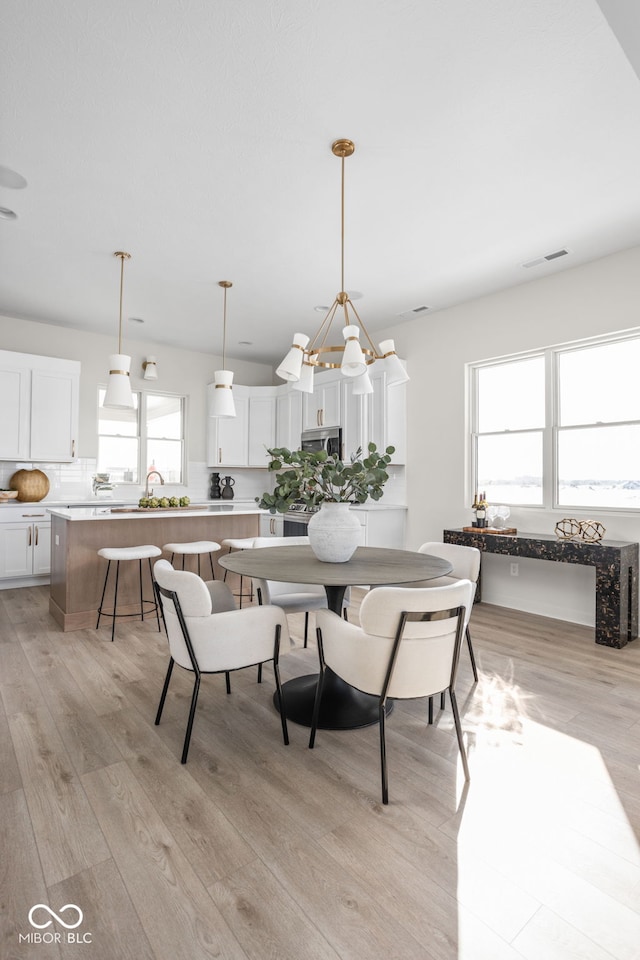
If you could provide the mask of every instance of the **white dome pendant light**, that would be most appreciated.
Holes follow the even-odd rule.
[[[236,416],[235,405],[232,392],[233,378],[233,371],[222,369],[214,372],[214,387],[209,416],[216,418],[232,418]],[[226,366],[226,311],[227,291],[233,284],[229,281],[219,281],[218,285],[224,289],[223,322],[223,340],[222,363],[224,369]]]
[[[125,409],[134,407],[134,403],[130,380],[131,357],[122,353],[122,317],[124,261],[131,258],[130,253],[119,251],[113,254],[121,260],[120,277],[119,327],[118,342],[118,353],[109,357],[109,378],[103,403],[103,407]]]

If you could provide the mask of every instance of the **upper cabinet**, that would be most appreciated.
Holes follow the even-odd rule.
[[[315,374],[313,394],[303,393],[303,429],[308,429],[325,426],[340,426],[342,421],[341,388],[344,377],[339,373],[328,372]]]
[[[207,466],[226,467],[246,467],[255,466],[266,467],[268,462],[267,448],[275,446],[276,426],[276,387],[252,387],[237,385],[232,389],[237,415],[233,418],[208,418]],[[208,384],[208,399],[210,402],[213,384]]]
[[[299,449],[302,430],[302,416],[303,394],[299,391],[292,388],[289,384],[277,387],[276,408],[276,424],[275,447],[285,447],[291,450]]]
[[[367,441],[375,441],[378,451],[384,451],[389,444],[396,448],[392,458],[392,464],[406,464],[406,383],[396,384],[389,387],[386,382],[387,376],[383,369],[375,372],[375,367],[370,376],[374,392],[365,396],[366,405]]]
[[[0,460],[73,461],[77,454],[80,362],[0,350],[0,409],[11,412],[11,416],[0,417]]]

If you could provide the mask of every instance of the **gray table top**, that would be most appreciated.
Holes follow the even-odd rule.
[[[452,565],[446,560],[417,552],[374,547],[358,547],[351,559],[342,563],[329,563],[318,560],[308,545],[278,546],[237,551],[219,558],[219,564],[230,571],[249,577],[297,583],[311,583],[331,586],[402,584],[436,578],[451,573]]]

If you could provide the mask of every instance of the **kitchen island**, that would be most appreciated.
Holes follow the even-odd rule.
[[[168,542],[211,540],[220,543],[223,539],[259,536],[259,518],[263,512],[254,503],[216,503],[171,509],[126,510],[103,505],[84,508],[49,508],[51,519],[51,566],[49,611],[64,631],[95,628],[98,608],[106,570],[106,564],[96,552],[103,547],[120,547],[152,544],[161,548]],[[138,565],[133,563],[121,564],[118,592],[118,607],[124,612],[134,613],[139,606]],[[215,576],[223,578],[224,571],[214,562]]]

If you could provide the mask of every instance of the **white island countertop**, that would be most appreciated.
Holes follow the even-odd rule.
[[[107,504],[103,501],[99,505],[79,507],[47,507],[48,513],[54,516],[73,521],[102,520],[145,520],[151,518],[196,517],[255,515],[264,513],[254,501],[225,502],[219,501],[174,508],[139,508],[134,505],[117,506]]]

